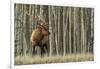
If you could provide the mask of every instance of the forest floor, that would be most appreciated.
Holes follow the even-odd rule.
[[[42,64],[55,63],[59,63],[72,62],[76,62],[89,61],[93,61],[94,59],[94,58],[93,54],[68,54],[70,55],[60,56],[55,56],[49,57],[51,56],[47,57],[49,56],[42,57],[36,56],[31,57],[33,56],[19,56],[15,57],[14,63],[16,64],[14,65],[23,65],[36,64]]]

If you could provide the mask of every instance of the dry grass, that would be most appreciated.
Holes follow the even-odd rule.
[[[40,64],[53,63],[58,63],[71,62],[75,62],[88,61],[93,61],[94,59],[93,54],[70,54],[72,55],[60,56],[54,56],[50,57],[44,56],[46,57],[33,56],[35,57],[29,56],[19,56],[15,57],[15,65],[24,65],[29,64],[27,65],[32,64]]]

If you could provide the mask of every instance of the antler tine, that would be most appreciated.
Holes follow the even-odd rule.
[[[39,15],[36,16],[32,18],[37,20],[39,25],[42,25],[47,26],[48,25],[43,18]]]
[[[44,22],[44,25],[47,26],[48,26],[48,23]]]
[[[41,25],[45,25],[45,21],[42,19],[39,20],[39,21]]]
[[[33,16],[33,19],[38,20],[39,20],[39,17],[37,16]]]

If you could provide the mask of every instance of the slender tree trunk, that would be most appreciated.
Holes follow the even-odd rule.
[[[91,11],[91,47],[90,45],[91,51],[89,52],[93,53],[94,51],[93,47],[94,43],[94,8],[92,8]]]
[[[60,54],[61,52],[61,46],[60,48],[61,44],[61,41],[60,36],[61,38],[61,33],[60,28],[61,30],[60,19],[60,11],[61,7],[58,7],[58,47],[59,55],[62,55]]]
[[[74,29],[73,33],[74,31],[73,36],[73,41],[74,53],[76,53],[76,22],[77,18],[76,20],[77,16],[76,18],[77,13],[76,9],[77,11],[77,8],[74,8],[74,15],[73,13],[74,17],[74,24],[73,28],[74,26],[73,30]]]
[[[58,27],[57,24],[58,26],[57,21],[57,9],[56,8],[58,7],[55,7],[54,10],[54,19],[55,23],[54,21],[55,25],[55,28],[54,26],[55,29],[54,28],[55,31],[55,42],[56,50],[56,54],[59,55],[58,48],[58,33],[57,35],[58,31]]]
[[[49,15],[49,32],[51,33],[49,38],[50,42],[50,55],[51,57],[53,52],[52,45],[53,42],[52,41],[53,36],[52,32],[52,28],[51,17],[51,6],[48,7]]]
[[[25,35],[25,27],[26,19],[26,15],[24,12],[23,19],[23,30],[24,28],[23,33],[23,51],[24,57],[26,55],[27,47],[27,43]],[[24,9],[26,9],[26,6],[24,4]],[[25,10],[23,11],[25,12]]]
[[[84,44],[83,43],[84,37],[83,36],[84,32],[83,21],[83,8],[81,8],[81,51],[83,54],[83,48]]]
[[[66,29],[67,31],[66,27],[67,29],[65,18],[65,9],[67,8],[63,7],[63,55],[66,55]]]
[[[71,40],[72,42],[71,38],[71,34],[72,36],[71,31],[71,11],[72,13],[71,8],[69,8],[69,54],[73,53],[72,52],[72,45]]]

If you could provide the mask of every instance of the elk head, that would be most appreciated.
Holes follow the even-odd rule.
[[[44,36],[48,36],[50,33],[48,29],[48,25],[46,23],[40,22],[39,24],[38,22],[37,28],[40,28],[41,30],[42,35]]]

